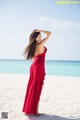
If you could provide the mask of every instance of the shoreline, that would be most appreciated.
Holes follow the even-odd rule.
[[[6,76],[10,75],[14,75],[19,76],[17,75],[24,76],[29,76],[29,74],[21,73],[0,73],[0,75],[8,75]],[[48,76],[51,77],[65,77],[76,78],[80,78],[80,76],[72,76],[66,75],[68,76],[64,75],[50,75],[46,74],[47,78]]]

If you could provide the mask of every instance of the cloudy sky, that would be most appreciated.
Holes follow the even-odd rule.
[[[47,30],[52,32],[52,34],[50,38],[46,43],[45,46],[46,46],[48,51],[47,50],[46,59],[49,60],[80,60],[80,4],[69,5],[69,4],[62,5],[56,4],[57,0],[39,0],[41,1],[35,0],[12,0],[14,1],[8,0],[0,0],[0,59],[25,59],[22,54],[23,54],[23,50],[28,42],[28,40],[29,36],[33,29],[40,29]],[[43,35],[42,33],[43,38],[45,37],[44,33]]]

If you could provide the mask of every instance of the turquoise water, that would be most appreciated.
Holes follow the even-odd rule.
[[[80,77],[80,61],[58,61],[50,60],[46,60],[45,62],[45,66],[46,74],[49,75],[55,75],[60,76],[58,75],[65,76],[75,76]],[[12,73],[25,74],[29,74],[29,69],[32,62],[31,60],[0,60],[0,73]]]

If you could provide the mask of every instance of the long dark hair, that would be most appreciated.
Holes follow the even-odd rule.
[[[34,56],[35,50],[37,43],[36,39],[40,33],[41,32],[34,32],[30,35],[29,39],[29,43],[24,50],[24,54],[23,52],[24,57],[26,57],[26,59],[32,59]]]

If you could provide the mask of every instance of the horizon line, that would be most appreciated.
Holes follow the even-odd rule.
[[[48,59],[44,60],[47,61],[66,61],[75,62],[73,61],[77,62],[80,62],[80,60],[60,60]],[[23,61],[30,61],[32,60],[20,59],[0,59],[0,61],[3,60],[3,61],[6,60],[13,60],[16,61],[14,60]]]

